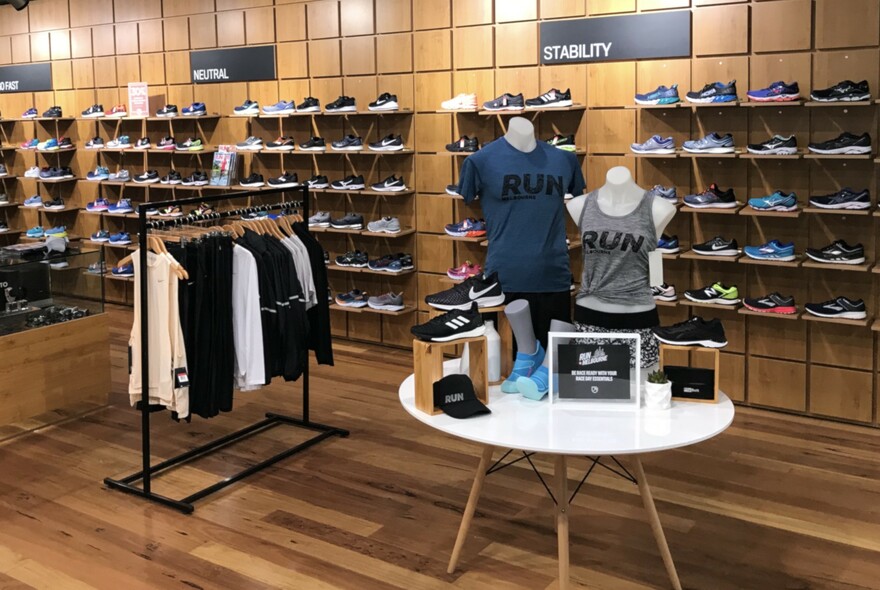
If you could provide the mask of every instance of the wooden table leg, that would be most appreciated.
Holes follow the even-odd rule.
[[[454,572],[470,527],[481,492],[483,482],[486,476],[486,472],[495,449],[491,446],[485,446],[483,450],[480,462],[476,472],[468,500],[462,518],[459,530],[447,571],[450,575]]]
[[[556,510],[558,553],[559,580],[558,589],[567,590],[570,584],[569,555],[569,497],[567,473],[567,455],[556,455],[555,460],[555,473],[556,481],[555,492],[557,505]]]
[[[654,502],[650,488],[648,484],[640,457],[637,454],[634,458],[636,474],[638,485],[644,506],[648,514],[651,527],[669,577],[674,590],[682,590],[682,588],[665,536]]]

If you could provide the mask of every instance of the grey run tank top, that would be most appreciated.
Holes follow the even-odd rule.
[[[652,207],[654,197],[646,192],[634,211],[624,216],[611,216],[601,210],[598,203],[598,191],[588,193],[579,223],[583,252],[583,268],[578,298],[591,295],[606,303],[628,305],[654,305],[650,286],[649,271],[649,253],[657,248],[657,239]]]

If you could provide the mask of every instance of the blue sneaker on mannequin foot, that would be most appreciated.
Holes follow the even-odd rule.
[[[522,377],[528,377],[539,367],[543,364],[545,356],[545,351],[538,340],[536,352],[530,355],[519,352],[517,353],[512,373],[501,385],[501,391],[504,393],[512,394],[521,393],[517,386],[517,380]]]
[[[537,371],[529,377],[522,377],[518,378],[516,384],[521,394],[525,397],[532,400],[539,401],[547,395],[549,387],[549,372],[546,366],[540,366]]]

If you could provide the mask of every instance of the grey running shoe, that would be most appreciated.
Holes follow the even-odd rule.
[[[8,175],[8,171],[6,166],[4,164],[0,163],[0,176],[6,176]]]
[[[129,182],[131,179],[130,173],[127,169],[122,169],[115,173],[111,173],[108,178],[109,181],[118,182]]]
[[[735,151],[734,146],[734,141],[731,134],[721,136],[717,133],[713,132],[700,139],[685,141],[682,146],[684,150],[693,153],[711,153],[715,154],[726,153],[732,153]]]
[[[330,213],[326,211],[318,211],[308,219],[308,227],[323,227],[325,228],[330,226]]]
[[[490,111],[517,110],[523,110],[525,107],[525,102],[522,94],[514,95],[506,93],[493,100],[485,102],[483,106],[484,109]]]
[[[651,189],[649,190],[649,194],[653,196],[658,197],[673,202],[677,202],[677,193],[675,187],[665,187],[661,185],[656,185]]]
[[[686,195],[683,200],[685,205],[694,208],[735,208],[737,205],[735,194],[732,188],[722,191],[713,183],[702,193],[690,195]]]
[[[386,216],[378,220],[370,222],[367,227],[369,232],[395,234],[400,232],[401,230],[399,219],[395,217]]]
[[[370,308],[378,310],[395,311],[402,311],[405,307],[403,301],[402,293],[396,293],[390,292],[382,295],[370,297],[367,303]]]
[[[675,150],[675,145],[672,137],[663,138],[659,135],[654,135],[643,143],[632,143],[630,148],[632,152],[639,154],[647,153],[658,154],[674,154]]]
[[[363,229],[364,221],[362,214],[349,213],[339,219],[331,219],[329,222],[331,227],[337,229],[346,229],[359,230]]]
[[[239,150],[250,151],[255,151],[259,150],[263,148],[263,140],[259,138],[253,136],[249,136],[244,142],[237,143],[236,146]]]

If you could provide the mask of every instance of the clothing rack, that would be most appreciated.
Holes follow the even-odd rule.
[[[307,187],[252,191],[236,191],[213,196],[204,196],[149,203],[150,208],[193,205],[252,197],[259,197],[296,192],[301,193],[301,200],[280,202],[267,205],[257,205],[204,215],[189,215],[171,219],[149,220],[143,203],[139,209],[138,216],[139,256],[140,268],[137,287],[140,291],[141,370],[142,374],[141,411],[141,438],[142,470],[119,479],[105,478],[103,483],[110,488],[126,492],[189,514],[193,512],[195,502],[289,457],[299,453],[333,436],[348,437],[349,431],[314,422],[310,419],[309,400],[309,362],[305,364],[302,375],[302,417],[298,418],[279,413],[269,412],[262,420],[154,465],[151,464],[151,443],[149,389],[149,356],[148,273],[147,237],[150,230],[192,224],[196,222],[239,216],[250,213],[298,208],[302,210],[302,216],[308,220],[309,191]],[[259,433],[280,425],[287,425],[318,432],[313,437],[260,462],[180,499],[175,499],[152,491],[152,478],[160,473],[214,452]]]

